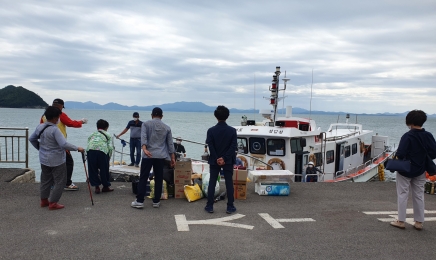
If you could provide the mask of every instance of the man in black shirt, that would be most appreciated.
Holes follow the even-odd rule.
[[[175,144],[174,142],[174,146],[176,153],[178,159],[182,153],[184,158],[185,156],[186,158],[186,151],[183,145],[181,145],[182,140],[181,137],[177,137],[176,140]]]

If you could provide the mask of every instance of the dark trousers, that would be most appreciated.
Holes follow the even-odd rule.
[[[131,163],[138,165],[140,165],[139,164],[141,160],[141,139],[139,138],[130,138],[130,155]],[[135,149],[136,151],[136,161],[135,158]]]
[[[72,175],[74,166],[74,162],[72,157],[71,152],[66,150],[66,167],[67,175],[66,186],[70,186],[72,183]]]
[[[210,177],[208,189],[207,205],[209,206],[213,206],[214,202],[214,196],[216,184],[218,176],[220,173],[221,169],[223,169],[224,176],[225,180],[226,189],[228,200],[227,205],[229,206],[233,206],[234,200],[234,190],[232,177],[233,175],[233,165],[229,164],[228,166],[227,164],[223,166],[213,165],[209,165],[210,169]]]
[[[89,178],[91,186],[97,186],[102,185],[105,187],[111,186],[110,180],[109,165],[109,156],[102,151],[94,150],[89,150],[87,153],[87,157],[89,173]]]
[[[154,197],[153,202],[156,203],[160,201],[162,191],[163,177],[163,170],[165,159],[163,158],[142,158],[139,183],[138,186],[138,193],[136,197],[136,202],[143,203],[146,192],[146,188],[147,180],[149,176],[151,168],[153,167],[154,179],[155,186],[154,189]]]

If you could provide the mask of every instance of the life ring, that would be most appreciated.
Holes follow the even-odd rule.
[[[281,169],[281,170],[285,170],[285,164],[281,159],[277,158],[273,158],[269,160],[268,163],[270,165],[274,163],[278,163],[280,165]],[[272,170],[273,168],[269,166],[268,167],[267,169],[269,170]]]
[[[248,167],[248,162],[246,158],[242,156],[237,156],[238,158],[242,160],[243,164],[244,167]]]

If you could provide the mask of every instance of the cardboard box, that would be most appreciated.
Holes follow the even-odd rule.
[[[175,170],[186,171],[191,171],[192,173],[192,164],[191,160],[184,160],[182,161],[176,161],[175,168]]]
[[[247,189],[246,182],[235,182],[233,183],[234,191],[234,197],[235,199],[244,200],[246,199],[247,191]]]
[[[186,198],[184,191],[184,186],[186,185],[182,184],[175,184],[174,187],[174,198]]]
[[[192,175],[192,171],[190,170],[180,170],[176,169],[175,171],[174,169],[174,184],[180,184],[187,185],[191,184]]]
[[[288,196],[290,193],[290,188],[289,183],[255,183],[255,192],[259,194],[259,195],[274,196]]]
[[[247,180],[248,172],[247,170],[235,169],[233,171],[233,178],[232,176],[233,182],[246,182]]]
[[[250,180],[254,182],[275,183],[288,183],[293,181],[294,177],[294,173],[293,173],[288,170],[257,170],[255,171],[249,171],[249,175],[248,176]]]

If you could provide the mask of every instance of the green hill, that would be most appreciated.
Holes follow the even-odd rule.
[[[9,85],[0,90],[0,107],[9,108],[46,108],[48,105],[41,97],[33,92],[26,89],[20,86],[16,87],[12,85]]]

